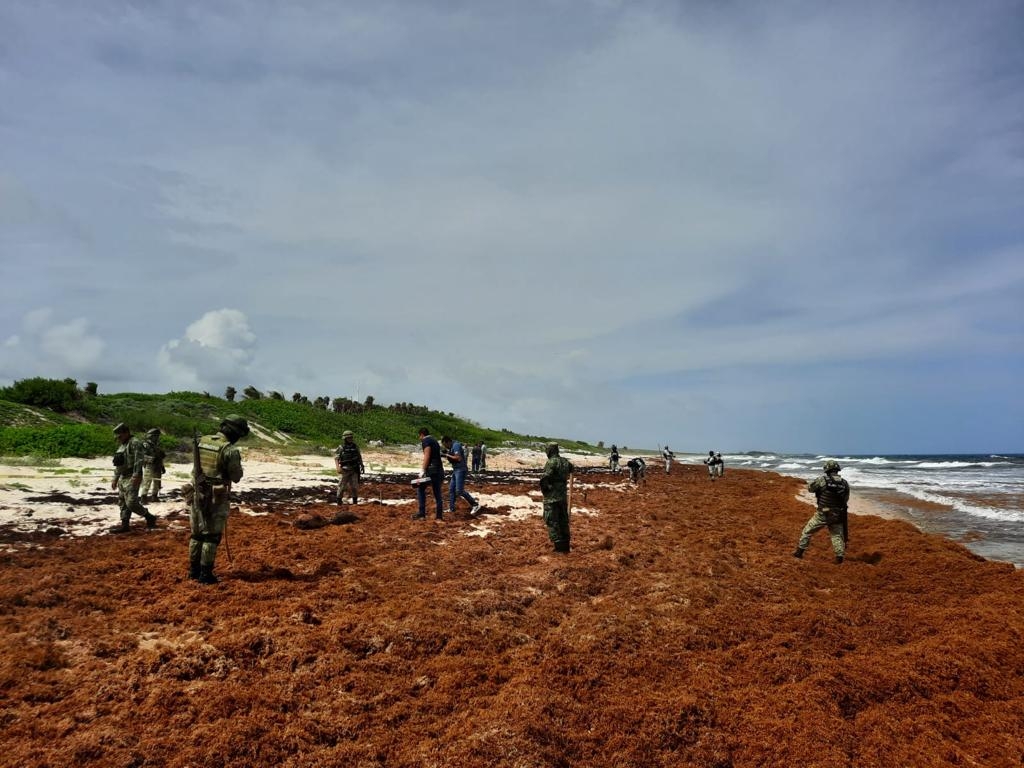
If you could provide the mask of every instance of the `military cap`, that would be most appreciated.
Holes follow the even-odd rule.
[[[113,434],[121,434],[126,433],[131,431],[128,425],[122,422],[117,424],[113,429]]]
[[[236,434],[241,438],[249,434],[250,430],[247,420],[241,416],[235,415],[229,415],[221,422],[220,427],[222,432],[226,428]]]
[[[343,438],[352,437],[354,437],[354,433],[350,430],[345,430],[342,435]]]

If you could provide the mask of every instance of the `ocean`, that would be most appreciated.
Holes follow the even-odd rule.
[[[850,483],[852,495],[858,495],[894,516],[908,520],[924,531],[941,534],[961,543],[984,558],[1014,563],[1018,567],[1024,567],[1024,454],[1008,454],[832,456],[751,452],[723,455],[727,473],[729,467],[760,469],[809,480],[820,473],[824,460],[834,458],[842,465],[842,476]]]

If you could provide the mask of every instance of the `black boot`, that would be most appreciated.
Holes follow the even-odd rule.
[[[570,545],[568,541],[560,541],[554,543],[554,551],[561,553],[570,553]]]
[[[804,550],[798,547],[793,553],[794,557],[799,559],[803,557]]]
[[[157,526],[157,519],[153,514],[148,514],[145,519],[146,519],[146,526],[148,530],[154,530]]]
[[[213,565],[200,565],[200,574],[198,580],[200,584],[215,584],[219,583],[219,579],[213,574]]]
[[[188,578],[192,580],[199,580],[201,575],[201,569],[200,562],[197,558],[196,560],[190,560]]]
[[[842,564],[844,560],[844,556],[842,555],[836,555],[835,558],[834,563],[838,565],[838,564]]]

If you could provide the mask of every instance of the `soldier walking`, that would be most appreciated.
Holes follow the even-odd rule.
[[[850,491],[847,481],[840,476],[841,466],[834,460],[827,460],[823,466],[824,473],[808,483],[808,490],[815,494],[817,510],[804,526],[796,549],[793,554],[795,558],[801,558],[810,541],[812,535],[822,528],[827,526],[834,552],[836,564],[842,564],[845,555],[847,508]]]
[[[166,457],[166,453],[160,445],[161,430],[156,427],[147,431],[146,435],[142,482],[140,489],[141,500],[154,502],[158,501],[162,483],[162,476],[165,472],[164,461]],[[148,495],[152,486],[152,496]]]
[[[343,503],[343,496],[347,488],[350,492],[353,506],[358,503],[358,490],[361,474],[365,472],[360,450],[354,440],[354,433],[350,430],[344,430],[343,435],[343,442],[336,450],[334,456],[339,479],[336,501],[339,505]]]
[[[243,475],[240,451],[234,443],[249,434],[249,425],[243,417],[229,416],[221,422],[218,433],[197,438],[196,448],[198,468],[211,487],[208,500],[201,494],[195,466],[193,470],[194,488],[190,518],[191,535],[189,543],[189,578],[197,580],[203,584],[215,584],[219,580],[214,574],[215,556],[225,530],[230,506],[230,493],[231,485],[240,481]]]
[[[570,536],[568,502],[568,482],[574,466],[566,459],[559,456],[559,447],[557,443],[549,443],[546,448],[547,461],[540,479],[540,485],[543,495],[543,518],[555,551],[561,553],[568,553],[570,549]]]
[[[127,424],[120,423],[112,429],[119,445],[112,459],[116,471],[110,488],[118,490],[118,500],[120,511],[120,525],[112,529],[112,533],[125,533],[130,531],[130,518],[133,513],[145,518],[147,529],[156,528],[156,518],[139,501],[139,489],[142,482],[145,451],[143,440],[133,437]]]

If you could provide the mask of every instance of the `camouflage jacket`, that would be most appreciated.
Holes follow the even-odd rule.
[[[159,444],[159,440],[146,440],[144,443],[144,464],[151,467],[156,471],[164,472],[164,460],[166,457],[166,453]]]
[[[541,488],[545,501],[565,501],[567,497],[567,490],[568,480],[573,470],[573,465],[568,460],[558,456],[551,456],[545,465],[540,481]]]
[[[354,441],[349,443],[342,443],[335,451],[334,456],[337,463],[342,470],[357,470],[364,472],[364,467],[360,450]]]
[[[114,461],[115,467],[115,479],[121,479],[131,477],[141,477],[143,473],[143,466],[145,458],[145,441],[132,436],[125,445],[119,445],[115,453]]]
[[[818,509],[822,511],[841,511],[846,509],[850,492],[848,482],[837,473],[821,475],[808,483],[808,490],[816,495]]]

